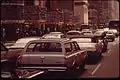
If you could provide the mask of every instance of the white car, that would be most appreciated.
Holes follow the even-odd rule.
[[[115,29],[109,29],[109,31],[111,31],[116,35],[114,36],[118,37],[118,31]]]
[[[66,71],[72,70],[77,68],[75,67],[79,67],[79,69],[83,69],[85,65],[85,60],[87,55],[85,50],[81,50],[76,41],[73,41],[65,39],[42,39],[38,40],[30,41],[24,49],[21,56],[20,55],[17,61],[17,64],[18,68],[22,68],[27,69],[25,68],[32,69],[41,69],[50,71],[51,70],[57,70],[57,71],[61,70],[65,71],[68,70]]]
[[[39,37],[24,37],[26,38],[21,38],[16,41],[13,45],[8,48],[11,49],[24,49],[24,48],[29,41],[35,40],[39,40],[41,38]]]
[[[85,37],[93,37],[93,32],[89,30],[87,31],[82,31],[82,33],[84,36]]]
[[[50,38],[63,38],[64,36],[65,35],[61,33],[59,34],[46,34],[41,37],[45,39]]]
[[[82,32],[80,31],[74,30],[70,30],[72,31],[68,31],[65,36],[67,38],[76,38],[81,36],[82,34]]]
[[[48,34],[62,34],[62,32],[51,32]]]
[[[81,49],[82,50],[87,50],[87,52],[88,56],[93,54],[97,55],[96,54],[101,57],[102,54],[103,44],[101,41],[99,41],[96,43],[92,42],[92,39],[90,38],[76,38],[72,39],[72,40],[77,42]]]
[[[110,31],[107,31],[106,37],[108,41],[114,41],[116,36],[115,35],[113,31],[109,30]]]

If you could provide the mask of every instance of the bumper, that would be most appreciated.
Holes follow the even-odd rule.
[[[67,67],[44,67],[40,66],[42,67],[17,67],[20,69],[38,69],[51,71],[66,71],[67,69]]]

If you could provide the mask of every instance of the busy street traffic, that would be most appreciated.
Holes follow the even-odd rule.
[[[120,36],[120,32],[119,30],[120,26],[118,5],[119,0],[104,1],[100,0],[96,1],[90,0],[70,0],[66,1],[58,0],[52,1],[54,0],[35,0],[31,1],[23,0],[18,1],[8,0],[3,0],[1,4],[1,44],[0,42],[1,50],[1,78],[6,79],[69,79],[92,78],[119,78],[119,46],[120,42],[119,40]]]

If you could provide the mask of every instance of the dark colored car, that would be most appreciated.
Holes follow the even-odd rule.
[[[8,47],[7,49],[5,45],[4,47],[4,45],[1,41],[0,46],[1,44],[1,71],[4,70],[6,70],[6,67],[8,70],[8,68],[15,67],[15,62],[18,56],[20,55],[21,51],[20,49],[14,50],[9,50]],[[8,66],[9,66],[10,67],[8,67]]]

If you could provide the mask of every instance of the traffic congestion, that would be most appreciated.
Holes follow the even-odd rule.
[[[119,47],[120,41],[119,43],[120,32],[119,27],[120,29],[119,12],[119,0],[1,0],[1,25],[0,29],[1,37],[1,79],[59,79],[70,79],[93,78],[119,78]]]
[[[28,78],[32,76],[35,77],[39,75],[45,74],[49,72],[56,72],[54,71],[61,72],[67,72],[66,74],[84,70],[86,68],[85,66],[89,63],[99,60],[104,57],[103,55],[108,51],[108,47],[110,42],[109,41],[115,42],[115,40],[119,38],[117,33],[117,36],[115,35],[116,33],[110,29],[107,31],[103,30],[105,29],[96,30],[93,34],[92,30],[89,29],[85,30],[84,29],[81,31],[75,30],[71,30],[64,34],[61,32],[51,32],[48,34],[44,34],[43,36],[39,37],[29,37],[21,38],[19,39],[10,46],[4,46],[7,44],[3,44],[1,41],[1,67],[2,70],[1,75],[3,77],[9,77],[14,78],[16,74],[18,78]],[[8,64],[9,66],[11,63],[11,65],[8,69]],[[92,32],[91,34],[88,32]],[[114,37],[114,38],[112,37],[113,35]],[[110,36],[109,38],[107,37]],[[30,74],[33,73],[32,75]],[[28,76],[23,76],[26,75]]]

